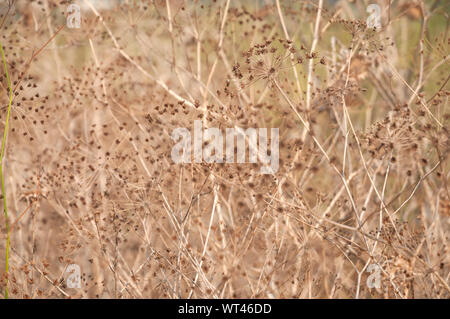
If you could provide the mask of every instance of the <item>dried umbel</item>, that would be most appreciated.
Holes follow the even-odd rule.
[[[448,298],[449,164],[448,43],[444,5],[436,1],[392,2],[388,8],[381,6],[380,29],[367,26],[368,9],[359,1],[277,1],[267,5],[254,1],[123,1],[109,8],[81,6],[80,28],[67,28],[68,0],[16,1],[8,12],[8,1],[0,1],[1,40],[13,91],[9,126],[3,162],[5,207],[8,211],[9,232],[2,216],[0,220],[0,295],[6,286],[11,298]],[[176,142],[171,135],[178,128],[186,128],[193,138],[195,122],[205,131],[217,128],[225,139],[227,129],[278,128],[278,168],[269,174],[261,174],[260,160],[251,162],[248,146],[243,161],[173,161],[171,155]],[[6,73],[0,72],[0,119],[4,130],[9,99]],[[6,234],[10,235],[9,271],[5,272]],[[203,139],[199,145],[202,152],[212,145],[212,140]],[[275,156],[274,149],[267,148],[266,156]],[[230,151],[238,152],[237,139]]]

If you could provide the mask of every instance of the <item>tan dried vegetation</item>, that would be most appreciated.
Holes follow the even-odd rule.
[[[11,243],[8,273],[4,272],[6,232],[3,214],[0,231],[1,296],[7,287],[11,298],[449,298],[449,137],[449,47],[448,2],[435,1],[374,1],[380,3],[382,30],[367,27],[367,1],[161,1],[126,1],[109,9],[98,10],[83,0],[81,29],[65,28],[68,0],[0,0],[1,36],[14,93],[3,169],[5,176]],[[280,127],[280,168],[275,175],[261,175],[257,164],[173,164],[171,131],[177,127],[191,128],[197,118],[210,127]],[[1,126],[5,123],[9,87],[3,69],[0,75]],[[77,263],[82,272],[80,289],[67,287],[67,266]],[[368,288],[368,267],[373,264],[380,266],[381,288]]]

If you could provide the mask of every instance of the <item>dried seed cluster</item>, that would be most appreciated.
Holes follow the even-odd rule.
[[[310,1],[280,1],[280,9],[275,5],[259,6],[253,1],[194,1],[128,1],[96,14],[83,8],[81,29],[62,29],[51,43],[45,44],[64,22],[69,1],[45,0],[18,0],[8,12],[8,0],[0,3],[1,35],[15,92],[4,167],[6,173],[8,208],[11,212],[11,270],[8,275],[1,273],[0,288],[8,284],[12,298],[171,298],[175,297],[288,298],[318,297],[323,298],[449,298],[448,219],[450,215],[449,176],[448,40],[445,26],[427,23],[421,39],[420,22],[424,13],[438,20],[445,16],[444,5],[431,8],[426,1],[400,1],[392,4],[389,18],[382,16],[382,30],[367,28],[365,8],[358,2],[338,1],[334,6],[325,1],[317,22],[317,5]],[[280,128],[280,169],[273,175],[261,175],[258,164],[195,163],[178,165],[171,161],[172,131],[180,127],[191,128],[199,118],[205,127]],[[66,269],[71,263],[81,266],[81,289],[68,287]],[[366,283],[370,263],[381,267],[381,289],[369,288]],[[0,71],[0,118],[3,128],[8,94],[5,75]],[[0,229],[0,269],[4,269],[4,220]],[[36,59],[29,58],[44,45]]]

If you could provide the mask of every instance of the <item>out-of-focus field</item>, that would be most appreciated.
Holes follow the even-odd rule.
[[[47,0],[0,0],[0,37],[14,94],[3,164],[8,220],[0,216],[0,297],[8,291],[9,298],[450,298],[449,220],[450,214],[449,166],[449,1],[346,1],[231,1],[227,0],[201,1],[164,0],[144,1],[80,1],[81,28],[67,27],[69,1]],[[181,126],[192,131],[194,120],[201,120],[204,128],[279,128],[279,169],[275,174],[261,175],[260,164],[173,163],[171,131]],[[3,66],[0,73],[0,128],[4,130],[8,107],[8,84]],[[380,5],[381,29],[367,26],[369,3]],[[10,232],[9,268],[6,272],[6,233]],[[81,276],[79,288],[76,281],[77,268]]]

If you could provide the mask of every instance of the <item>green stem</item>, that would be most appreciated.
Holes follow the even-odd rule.
[[[9,259],[10,237],[8,219],[7,206],[5,186],[3,170],[3,161],[6,142],[7,136],[9,119],[12,106],[13,97],[13,93],[9,76],[7,68],[6,60],[1,41],[0,42],[0,49],[7,81],[10,95],[8,109],[7,114],[3,136],[0,157],[0,172],[1,186],[3,198],[5,221],[7,238],[6,239],[6,276],[5,295],[5,299],[8,299],[8,283],[9,263]]]

